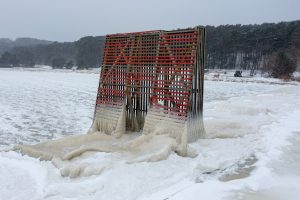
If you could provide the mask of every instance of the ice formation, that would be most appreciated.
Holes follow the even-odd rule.
[[[63,176],[76,177],[80,175],[87,175],[101,172],[106,166],[92,166],[83,163],[77,164],[72,160],[84,156],[89,152],[104,152],[118,154],[126,163],[163,160],[168,157],[172,151],[184,157],[188,155],[187,143],[198,139],[203,136],[204,131],[202,119],[203,103],[204,57],[205,30],[202,26],[193,28],[170,31],[150,31],[107,35],[106,39],[93,123],[87,134],[66,137],[58,140],[32,145],[18,145],[13,149],[44,160],[50,160],[60,169]],[[126,130],[140,133],[134,134],[126,134]]]
[[[73,136],[69,136],[64,138],[52,141],[41,143],[34,145],[18,145],[14,147],[14,150],[38,158],[51,161],[55,166],[61,170],[61,176],[69,176],[74,178],[80,175],[84,176],[97,174],[101,172],[104,168],[109,166],[99,164],[90,166],[90,165],[82,163],[78,164],[72,164],[72,160],[76,158],[84,158],[85,156],[89,156],[88,152],[112,152],[120,156],[126,163],[143,162],[153,162],[162,160],[167,158],[172,151],[176,151],[179,147],[183,150],[185,147],[180,146],[175,139],[166,135],[156,135],[155,133],[144,135],[146,134],[139,135],[125,134],[120,137],[116,137],[115,135],[109,135],[102,132],[96,132],[87,134]]]
[[[171,123],[166,123],[167,117],[154,125],[145,129],[144,133],[126,134],[126,107],[124,106],[118,119],[117,122],[107,120],[100,117],[96,118],[91,128],[87,134],[68,136],[60,139],[33,145],[15,145],[14,150],[42,160],[50,160],[58,169],[59,167],[62,176],[68,176],[72,178],[79,176],[88,176],[101,173],[105,168],[110,167],[108,163],[104,164],[102,163],[90,165],[87,163],[74,163],[73,160],[82,158],[89,156],[88,152],[99,152],[114,153],[122,158],[126,163],[145,162],[153,162],[165,159],[173,152],[175,152],[183,156],[187,156],[187,124],[179,125],[175,126]],[[150,116],[148,121],[144,122],[149,126],[149,124],[154,123],[152,118]]]

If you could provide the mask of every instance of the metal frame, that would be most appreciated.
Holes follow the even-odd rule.
[[[199,131],[203,131],[202,117],[203,103],[204,58],[204,53],[205,31],[203,27],[195,27],[197,28],[169,31],[152,31],[129,33],[107,35],[105,45],[95,112],[95,117],[99,115],[110,120],[118,120],[112,116],[116,116],[121,112],[124,102],[127,110],[126,125],[127,130],[138,131],[142,129],[151,129],[155,122],[163,120],[167,117],[173,124],[181,126],[187,122],[188,126],[189,141],[197,139]],[[102,113],[115,111],[106,117]],[[151,116],[154,120],[145,120],[146,116]]]

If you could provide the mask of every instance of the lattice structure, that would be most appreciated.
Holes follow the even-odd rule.
[[[125,109],[126,113],[126,129],[134,131],[142,130],[145,134],[157,131],[168,131],[175,136],[186,127],[190,142],[200,137],[203,130],[202,118],[203,100],[204,44],[205,33],[204,28],[197,27],[192,29],[188,29],[171,31],[153,31],[119,34],[107,35],[106,40],[96,105],[95,114],[95,119],[102,121],[102,125],[98,125],[97,129],[109,133],[113,132],[118,125],[119,117]],[[108,122],[110,127],[105,127]],[[160,130],[164,128],[168,130]]]

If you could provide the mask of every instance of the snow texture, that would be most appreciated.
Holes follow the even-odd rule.
[[[89,141],[93,143],[93,137],[104,137],[111,141],[126,140],[130,152],[123,151],[116,142],[114,152],[88,152],[69,160],[62,159],[67,155],[72,157],[72,150],[67,149],[67,153],[61,155],[60,159],[52,158],[52,162],[36,159],[11,151],[0,151],[0,199],[74,199],[156,199],[246,199],[270,199],[274,200],[289,199],[300,199],[300,126],[299,122],[300,116],[300,86],[295,83],[274,83],[266,78],[262,83],[255,83],[256,77],[245,82],[240,78],[238,82],[222,81],[205,81],[204,123],[208,137],[188,145],[189,157],[182,157],[172,152],[176,149],[173,145],[175,141],[164,135],[157,135],[161,138],[153,137],[152,133],[138,140],[139,133],[115,139],[114,135],[90,134]],[[6,149],[18,144],[29,145],[69,136],[77,138],[91,125],[98,80],[98,75],[91,73],[84,73],[45,71],[0,70],[0,148]],[[60,174],[71,177],[82,176],[75,179],[63,178]],[[147,160],[162,161],[158,162],[142,162]]]

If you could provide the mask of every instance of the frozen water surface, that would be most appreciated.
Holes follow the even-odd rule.
[[[0,146],[7,146],[19,143],[35,143],[71,134],[85,133],[91,124],[95,102],[99,75],[95,74],[47,72],[14,71],[0,70],[0,111],[1,115],[0,120]]]
[[[61,137],[65,135],[84,133],[87,131],[91,124],[96,97],[99,78],[99,74],[89,73],[75,73],[40,71],[24,71],[0,70],[0,111],[1,115],[0,120],[0,147],[5,147],[20,143],[25,144],[30,144]],[[240,83],[205,81],[205,102],[224,100],[237,96],[263,93],[275,87],[274,85],[267,85],[252,83],[238,84]]]
[[[191,149],[199,155],[194,158],[184,158],[174,154],[164,161],[149,163],[125,164],[112,159],[112,155],[105,153],[97,153],[87,161],[91,163],[110,162],[110,168],[106,170],[100,175],[90,177],[71,179],[61,177],[58,169],[53,166],[51,162],[47,162],[21,155],[15,152],[0,152],[0,193],[1,199],[52,199],[151,199],[155,200],[166,199],[270,199],[274,200],[289,199],[300,199],[300,160],[299,156],[300,148],[300,122],[300,86],[296,83],[284,85],[263,83],[256,83],[254,78],[253,82],[243,83],[237,82],[205,81],[205,94],[204,115],[208,138],[189,145]],[[62,137],[66,135],[78,134],[86,132],[91,124],[98,83],[99,74],[51,71],[0,70],[0,148],[7,148],[19,143],[30,144]]]

